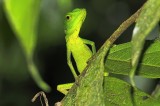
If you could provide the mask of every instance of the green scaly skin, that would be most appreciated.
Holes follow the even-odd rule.
[[[71,12],[67,13],[66,17],[65,18],[65,30],[66,38],[65,36],[66,41],[67,53],[67,62],[74,77],[76,79],[78,75],[77,75],[72,63],[71,58],[71,54],[72,54],[74,59],[76,63],[77,68],[79,73],[81,73],[87,65],[87,62],[90,57],[97,52],[96,51],[96,50],[94,42],[92,41],[80,38],[79,35],[80,29],[85,19],[86,15],[86,11],[85,9],[81,9],[77,8],[78,9],[75,9]],[[70,89],[73,84],[74,83],[69,83],[67,84],[62,84],[57,86],[57,90],[63,93],[63,94],[67,94],[67,89]],[[90,49],[86,44],[91,45],[92,49],[92,52]]]

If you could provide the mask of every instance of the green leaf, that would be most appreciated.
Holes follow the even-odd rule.
[[[65,106],[104,106],[103,91],[103,75],[104,71],[103,66],[103,53],[101,50],[101,52],[96,54],[90,61],[89,64],[76,80],[76,81],[68,93],[63,99],[61,102],[62,105]]]
[[[12,28],[22,47],[26,57],[28,65],[29,70],[34,80],[35,80],[39,87],[46,91],[49,91],[50,89],[50,88],[41,78],[36,67],[35,66],[32,59],[33,57],[34,50],[36,45],[37,37],[37,24],[39,15],[40,3],[41,0],[4,0],[4,5],[7,16]]]
[[[114,46],[110,49],[109,55],[108,55],[106,60],[105,63],[105,69],[110,73],[126,75],[129,75],[130,69],[131,71],[131,49],[132,45],[130,41],[129,43],[126,43]],[[160,60],[159,55],[160,57],[160,41],[156,40],[158,41],[146,41],[145,45],[145,49],[143,53],[143,57],[140,63],[137,71],[136,72],[137,75],[142,76],[148,78],[160,78]]]
[[[5,8],[10,22],[14,30],[17,37],[21,43],[25,52],[27,56],[31,56],[34,50],[36,43],[36,36],[37,32],[36,29],[39,13],[40,0],[13,0],[6,0],[5,3]]]
[[[132,60],[131,62],[132,68],[130,72],[130,76],[131,82],[133,86],[135,85],[133,79],[133,77],[136,71],[138,64],[141,53],[145,42],[145,39],[156,25],[158,22],[160,18],[160,1],[158,0],[148,0],[142,9],[140,14],[137,20],[136,25],[133,32],[132,45]]]
[[[135,106],[151,106],[151,105],[155,106],[159,104],[160,106],[160,104],[159,100],[153,98],[149,95],[145,93],[138,89],[134,89],[134,96],[135,96],[133,101],[132,102],[131,95],[131,85],[126,82],[123,81],[119,79],[112,77],[105,77],[104,84],[104,99],[106,106],[132,106],[133,102],[137,105]]]

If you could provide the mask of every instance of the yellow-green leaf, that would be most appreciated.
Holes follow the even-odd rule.
[[[132,60],[131,62],[132,68],[130,72],[130,76],[131,82],[133,86],[135,85],[133,79],[133,77],[137,68],[140,56],[145,42],[145,39],[153,29],[156,25],[158,22],[160,18],[160,1],[158,0],[148,0],[142,9],[140,14],[137,20],[136,25],[133,32],[132,45]]]
[[[4,6],[6,14],[12,28],[15,33],[15,34],[21,45],[25,54],[28,65],[28,66],[30,73],[35,81],[38,85],[41,88],[46,91],[49,91],[50,89],[50,88],[41,78],[35,65],[34,64],[32,59],[33,57],[34,50],[36,45],[37,37],[37,24],[39,15],[40,5],[40,1],[42,0],[4,0]]]

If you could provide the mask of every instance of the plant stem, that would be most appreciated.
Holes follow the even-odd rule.
[[[105,56],[106,55],[108,51],[111,46],[115,41],[116,39],[117,41],[118,37],[120,37],[121,34],[131,25],[135,22],[139,15],[141,11],[141,7],[138,11],[135,12],[137,13],[135,13],[131,16],[119,26],[117,30],[108,38],[101,48],[102,49],[103,49],[104,58]]]
[[[32,58],[27,58],[27,60],[28,68],[32,77],[36,83],[40,88],[46,92],[50,92],[51,90],[50,86],[47,84],[46,85],[46,81],[45,83],[38,72],[38,70],[33,61]]]

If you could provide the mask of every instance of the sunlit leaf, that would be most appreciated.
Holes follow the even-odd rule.
[[[4,5],[7,15],[8,19],[14,32],[20,43],[24,51],[27,61],[29,70],[34,80],[35,80],[39,87],[46,91],[49,91],[50,89],[50,88],[41,78],[36,67],[35,66],[32,59],[33,57],[34,50],[36,45],[37,35],[37,25],[39,13],[40,5],[40,0],[4,0],[5,6]]]
[[[103,93],[103,68],[101,63],[102,63],[103,52],[99,52],[91,61],[92,61],[81,74],[76,81],[68,93],[61,102],[63,106],[104,106]]]
[[[129,75],[129,73],[131,69],[131,49],[132,45],[130,41],[129,43],[125,43],[123,44],[117,45],[111,48],[109,54],[105,63],[105,67],[106,71],[110,72],[111,73],[126,75]],[[160,57],[159,59],[160,53],[160,41],[156,40],[158,41],[147,41],[145,44],[145,50],[144,50],[142,59],[140,63],[137,72],[136,70],[136,75],[143,76],[147,78],[160,78]]]
[[[158,22],[160,18],[160,1],[158,0],[148,0],[144,6],[141,11],[141,13],[138,19],[137,20],[136,25],[133,32],[132,43],[132,60],[131,62],[132,68],[130,72],[130,76],[132,85],[135,85],[133,79],[133,77],[137,68],[140,56],[145,42],[146,37],[148,36],[151,31],[156,25]]]

